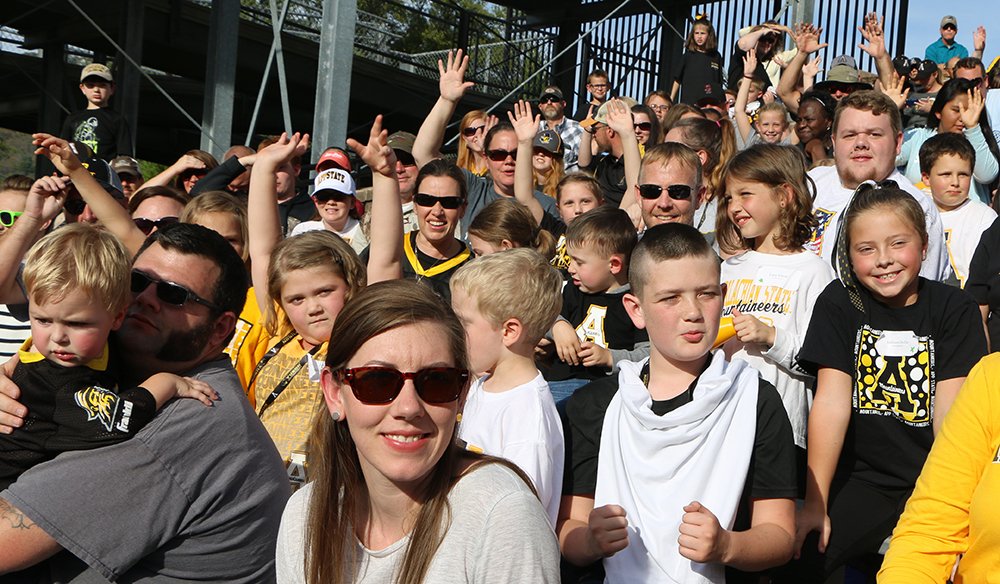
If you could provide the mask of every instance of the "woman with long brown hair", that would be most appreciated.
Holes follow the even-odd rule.
[[[318,416],[312,441],[317,458],[314,479],[292,497],[284,513],[278,538],[276,561],[277,581],[313,584],[373,582],[407,584],[426,582],[559,582],[559,549],[547,515],[523,473],[505,461],[468,453],[456,443],[457,422],[469,388],[465,331],[452,309],[428,288],[407,279],[370,285],[345,305],[334,326],[333,338],[320,379],[329,414]]]

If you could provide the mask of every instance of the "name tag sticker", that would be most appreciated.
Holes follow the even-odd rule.
[[[316,383],[320,383],[320,376],[322,371],[325,366],[324,362],[313,359],[312,356],[308,356],[307,361],[310,382]]]
[[[886,357],[908,357],[916,354],[919,349],[919,341],[917,336],[911,331],[884,331],[875,345],[875,347],[879,354]]]
[[[755,277],[754,283],[761,286],[770,286],[782,288],[788,290],[797,290],[799,285],[800,275],[797,271],[775,267],[763,266],[758,271]]]

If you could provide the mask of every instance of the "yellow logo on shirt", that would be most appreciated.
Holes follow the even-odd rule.
[[[113,430],[113,424],[120,402],[119,397],[111,391],[96,386],[92,386],[83,390],[77,391],[74,395],[75,402],[88,413],[88,421],[98,420],[109,433]],[[127,431],[127,417],[122,422],[126,424],[123,431]]]

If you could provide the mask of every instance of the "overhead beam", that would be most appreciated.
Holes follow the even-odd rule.
[[[315,146],[312,150],[315,164],[325,148],[332,146],[343,146],[346,140],[350,101],[352,70],[354,55],[354,36],[357,5],[356,0],[326,0],[323,4],[323,16],[318,61],[317,82],[314,113],[312,140]]]
[[[209,29],[208,53],[213,57],[207,60],[205,90],[203,106],[202,123],[205,132],[201,135],[200,148],[221,160],[225,150],[231,143],[236,70],[238,51],[240,8],[240,0],[214,0]]]

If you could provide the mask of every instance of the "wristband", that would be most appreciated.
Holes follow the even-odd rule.
[[[743,77],[746,79],[751,79],[751,80],[755,77],[752,75],[744,75]]]

